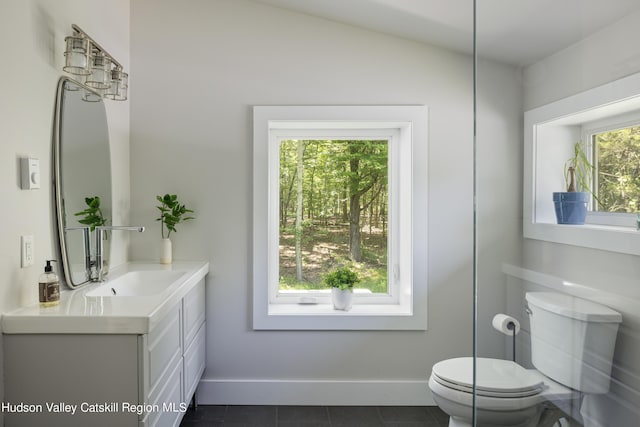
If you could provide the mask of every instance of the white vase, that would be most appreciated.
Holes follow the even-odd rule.
[[[350,289],[342,290],[338,288],[332,288],[332,298],[334,309],[347,311],[351,309],[352,305],[353,291]]]
[[[171,264],[172,262],[172,243],[170,239],[168,238],[163,238],[161,242],[161,246],[160,261],[161,264]]]

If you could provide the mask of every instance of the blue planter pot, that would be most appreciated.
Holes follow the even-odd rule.
[[[555,211],[558,224],[570,224],[581,225],[585,222],[587,210],[587,206],[591,195],[587,192],[553,192],[553,199],[555,207]]]

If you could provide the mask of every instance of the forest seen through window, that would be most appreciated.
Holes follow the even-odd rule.
[[[279,206],[279,290],[317,290],[327,288],[322,282],[324,274],[337,267],[348,265],[357,271],[361,279],[356,288],[368,289],[374,293],[388,293],[387,261],[388,257],[388,169],[388,140],[304,140],[290,139],[280,141]]]
[[[596,151],[596,194],[600,204],[594,203],[595,210],[610,212],[622,212],[633,213],[640,212],[640,126],[634,126],[601,133],[594,135],[593,139]]]

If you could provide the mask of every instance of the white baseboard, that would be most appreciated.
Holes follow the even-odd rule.
[[[362,381],[292,380],[256,380],[210,379],[205,378],[200,381],[197,393],[197,404],[210,405],[320,405],[395,406],[435,406],[426,380],[414,381]]]

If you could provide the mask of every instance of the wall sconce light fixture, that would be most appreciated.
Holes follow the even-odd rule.
[[[128,84],[128,74],[124,72],[121,64],[116,60],[91,37],[76,25],[72,24],[73,35],[66,37],[65,64],[63,70],[78,77],[81,82],[95,91],[92,96],[100,95],[105,98],[122,101],[127,100]]]

